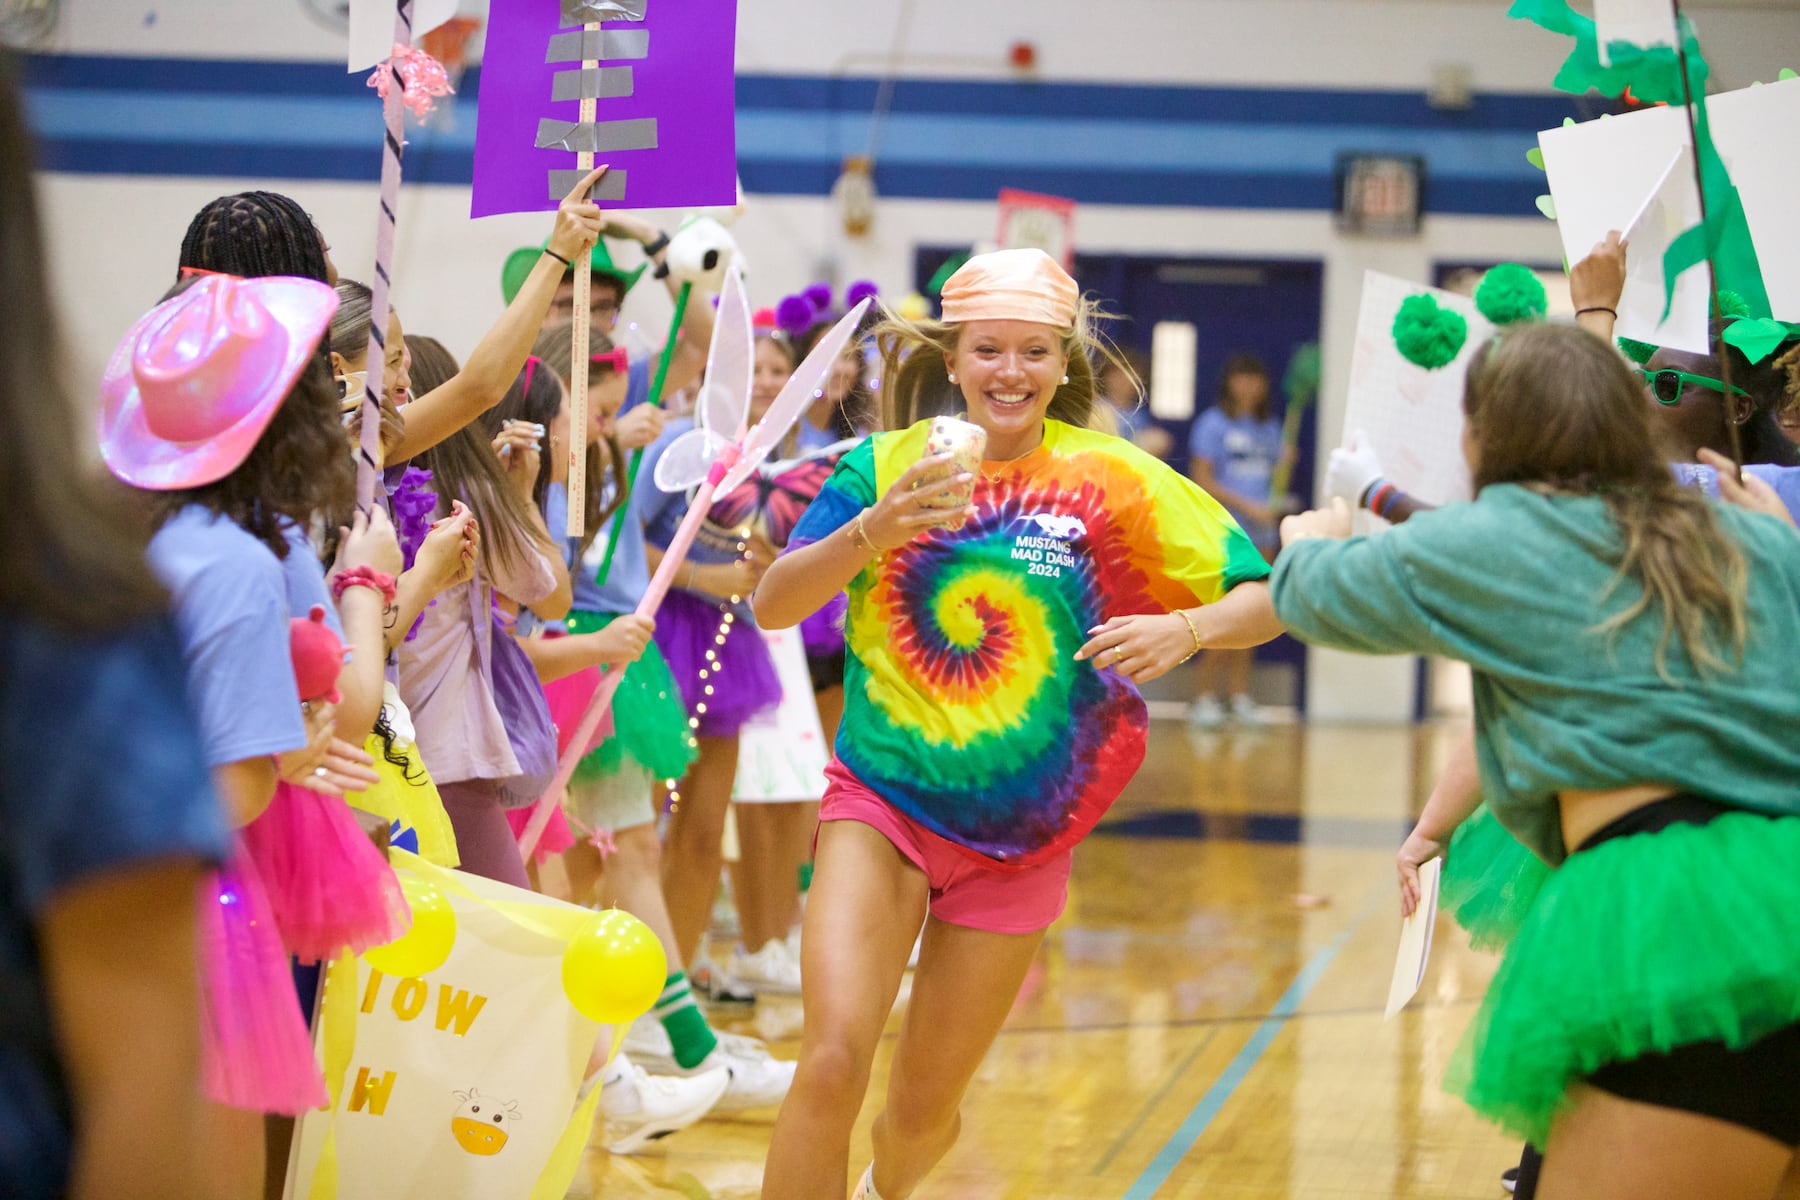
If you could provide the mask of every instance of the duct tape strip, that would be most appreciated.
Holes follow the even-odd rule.
[[[615,66],[561,70],[554,72],[552,101],[578,100],[585,98],[608,99],[628,97],[634,93],[634,74],[631,66]]]
[[[648,30],[576,30],[554,35],[550,40],[545,62],[550,63],[644,59],[648,56]]]
[[[595,202],[605,201],[622,202],[625,198],[628,171],[613,167],[591,190],[591,197]],[[548,173],[548,191],[549,199],[560,202],[588,172],[576,169],[572,170],[555,170]]]
[[[656,149],[658,145],[657,118],[646,118],[601,122],[572,122],[546,118],[540,121],[536,142],[536,148],[599,153]]]
[[[640,22],[644,20],[648,0],[562,0],[562,22],[565,26],[593,24],[604,22]]]

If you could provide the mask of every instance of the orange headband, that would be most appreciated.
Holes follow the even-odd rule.
[[[949,324],[976,320],[1021,320],[1067,329],[1074,327],[1080,292],[1077,284],[1056,261],[1039,248],[996,251],[972,257],[945,282],[942,294],[942,319]]]

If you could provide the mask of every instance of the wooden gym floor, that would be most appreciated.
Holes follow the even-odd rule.
[[[1099,831],[1077,850],[1069,909],[1054,929],[965,1105],[963,1139],[916,1195],[921,1200],[1439,1200],[1502,1197],[1497,1178],[1518,1149],[1442,1091],[1438,1082],[1494,967],[1442,919],[1424,989],[1394,1022],[1382,1021],[1399,924],[1391,858],[1432,781],[1448,735],[1434,728],[1277,726],[1257,732],[1192,733],[1177,721],[1156,722],[1146,765]],[[755,1198],[773,1114],[704,1122],[628,1159],[591,1149],[582,1185],[601,1197]],[[766,998],[737,1029],[766,1037],[782,1058],[797,1054],[800,1002]],[[898,1023],[897,1008],[851,1154],[860,1171]]]

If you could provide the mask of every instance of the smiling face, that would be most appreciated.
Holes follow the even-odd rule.
[[[1015,320],[970,321],[962,326],[955,351],[945,361],[968,407],[969,418],[988,432],[988,458],[1014,459],[1035,449],[1042,438],[1044,417],[1068,367],[1063,332],[1049,325]]]
[[[794,367],[792,360],[786,351],[769,338],[760,336],[755,343],[753,380],[749,408],[749,420],[752,425],[761,420],[792,375]]]

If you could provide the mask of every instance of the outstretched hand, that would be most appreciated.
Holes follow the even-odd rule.
[[[1113,669],[1139,685],[1162,676],[1196,652],[1195,639],[1186,620],[1173,613],[1117,616],[1089,631],[1090,637],[1074,655],[1077,661],[1093,660],[1098,669]]]

